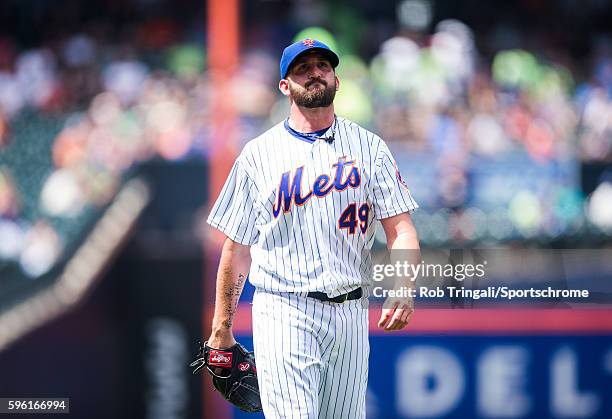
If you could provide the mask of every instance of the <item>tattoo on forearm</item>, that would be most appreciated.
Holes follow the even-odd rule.
[[[231,328],[233,324],[233,320],[240,295],[245,281],[245,276],[242,274],[238,274],[238,281],[233,284],[227,286],[223,291],[224,299],[226,303],[225,305],[226,307],[225,314],[227,319],[222,322],[223,327],[227,328]]]

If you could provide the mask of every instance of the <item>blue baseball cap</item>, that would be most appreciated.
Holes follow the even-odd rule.
[[[323,54],[329,61],[333,68],[336,68],[339,63],[339,59],[336,53],[331,50],[327,45],[319,41],[310,38],[306,38],[290,45],[284,49],[280,62],[280,71],[281,79],[285,78],[288,71],[293,62],[301,55],[310,51],[317,51]]]

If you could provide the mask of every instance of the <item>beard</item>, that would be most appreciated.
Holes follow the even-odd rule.
[[[289,80],[289,89],[292,98],[298,106],[308,108],[328,107],[332,104],[336,94],[335,83],[329,86],[324,80],[319,79],[310,81],[303,87]]]

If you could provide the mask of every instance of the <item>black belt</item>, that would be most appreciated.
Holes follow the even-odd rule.
[[[363,291],[361,287],[356,289],[345,294],[339,295],[335,297],[329,297],[326,293],[320,292],[309,292],[306,296],[313,298],[326,302],[342,303],[351,300],[359,299],[363,296]]]

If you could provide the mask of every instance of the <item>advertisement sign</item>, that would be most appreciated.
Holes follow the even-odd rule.
[[[566,417],[607,418],[612,415],[612,401],[609,396],[612,383],[612,323],[610,310],[421,310],[406,331],[385,334],[375,327],[380,310],[370,309],[370,347],[367,404],[367,418],[465,418],[472,417],[495,418],[499,417],[526,418]],[[252,340],[247,320],[237,325],[241,333],[236,337],[252,350]],[[264,416],[244,413],[234,409],[234,418],[255,418]],[[241,318],[248,317],[249,307],[242,307]]]

